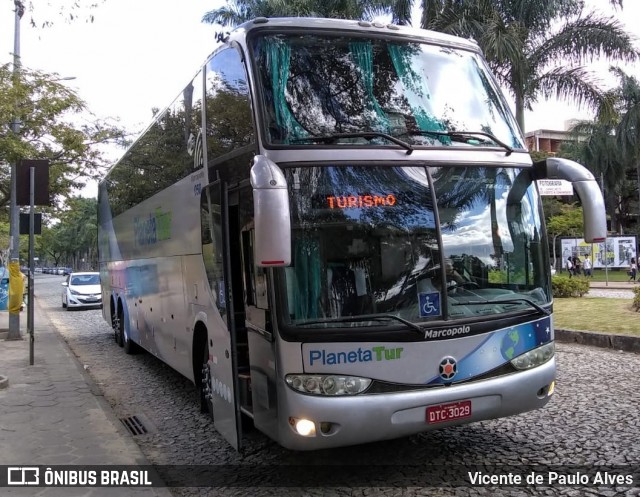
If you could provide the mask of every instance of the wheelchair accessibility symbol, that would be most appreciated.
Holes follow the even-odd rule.
[[[440,293],[434,292],[436,293],[418,293],[419,301],[419,316],[422,317],[441,316],[440,301]]]

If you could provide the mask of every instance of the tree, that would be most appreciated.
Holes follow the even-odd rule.
[[[618,101],[620,105],[621,117],[616,129],[617,142],[621,147],[628,168],[627,174],[630,168],[635,174],[638,216],[640,213],[640,84],[635,77],[626,75],[622,70],[615,70],[620,80],[620,85],[618,95]]]
[[[370,20],[386,12],[391,8],[392,0],[376,0],[367,2],[355,0],[233,0],[223,7],[207,12],[203,17],[202,21],[211,24],[217,23],[227,27],[232,27],[257,17],[318,17],[352,19],[365,19]]]
[[[38,253],[41,260],[46,262],[47,266],[53,265],[57,267],[59,265],[63,252],[63,248],[57,236],[59,228],[59,224],[50,227],[43,227],[42,233],[43,234],[36,238],[40,241],[40,246],[41,250]]]
[[[606,101],[594,75],[582,66],[602,56],[611,61],[634,61],[640,54],[634,47],[633,40],[618,21],[584,11],[584,0],[456,0],[424,0],[421,27],[476,39],[501,85],[509,90],[515,101],[516,119],[522,130],[525,129],[524,114],[540,97],[569,99],[596,109]],[[410,20],[409,13],[413,2],[398,0],[393,11],[394,21],[406,24]],[[613,6],[622,6],[622,0],[611,0]]]
[[[62,20],[68,23],[79,21],[83,22],[92,23],[94,20],[93,10],[98,7],[100,3],[104,3],[105,0],[74,0],[72,3],[67,0],[49,0],[43,5],[40,1],[37,9],[39,13],[35,14],[34,2],[25,2],[22,0],[13,0],[16,6],[29,13],[29,21],[32,26],[38,28],[43,28],[50,27],[55,24],[56,20]]]
[[[49,227],[43,227],[42,235],[36,241],[36,251],[39,255],[41,260],[51,261],[56,266],[63,265],[72,267],[77,270],[81,270],[97,267],[97,199],[75,196],[68,199],[64,209],[59,215],[59,221]]]
[[[124,132],[118,127],[102,120],[86,121],[91,116],[84,102],[68,87],[60,83],[59,75],[21,69],[16,76],[7,63],[0,68],[0,147],[0,207],[8,206],[10,198],[10,164],[21,159],[50,159],[50,189],[52,201],[59,200],[70,195],[73,190],[82,189],[90,178],[94,180],[101,176],[108,163],[103,146],[124,140]],[[16,118],[21,125],[18,134],[12,133],[11,124]]]
[[[72,197],[67,202],[67,208],[61,216],[57,236],[61,245],[65,262],[77,269],[86,269],[90,267],[97,268],[97,202],[96,198]]]
[[[583,217],[582,208],[577,206],[577,204],[564,204],[561,214],[553,216],[547,221],[546,226],[549,238],[553,240],[553,252],[554,264],[557,265],[556,250],[556,238],[559,236],[569,236],[576,237],[583,232]]]
[[[618,69],[611,69],[619,80],[619,85],[607,92],[605,104],[597,112],[595,120],[577,122],[572,129],[573,140],[562,147],[559,154],[584,164],[602,182],[607,210],[611,223],[611,230],[620,233],[629,233],[634,203],[640,207],[638,175],[640,151],[639,127],[640,123],[640,86],[637,80]]]

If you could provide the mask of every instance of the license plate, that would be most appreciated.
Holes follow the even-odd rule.
[[[431,424],[445,422],[467,418],[471,416],[471,400],[462,401],[442,404],[435,406],[428,407],[426,411],[426,423]]]

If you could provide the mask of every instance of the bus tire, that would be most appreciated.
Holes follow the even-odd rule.
[[[116,342],[118,346],[123,347],[123,333],[122,329],[124,325],[123,318],[123,312],[121,308],[118,309],[116,325],[114,329],[115,333]]]
[[[132,341],[126,328],[123,317],[122,315],[119,320],[120,324],[120,330],[119,330],[121,345],[124,349],[125,353],[131,355],[137,353],[138,347],[136,343]]]
[[[209,360],[209,351],[208,338],[205,338],[204,345],[202,349],[202,358],[201,362],[199,387],[200,403],[200,409],[201,413],[208,413],[213,420],[213,404],[211,399],[212,391],[212,386],[210,370],[208,362]]]

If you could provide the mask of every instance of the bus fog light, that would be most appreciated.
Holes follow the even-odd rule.
[[[331,432],[333,428],[333,424],[329,422],[321,422],[320,425],[320,430],[323,434],[327,434]]]
[[[307,394],[331,396],[336,396],[355,395],[364,392],[370,385],[372,380],[368,378],[354,377],[350,376],[291,374],[286,376],[285,381],[294,390]]]
[[[511,364],[518,370],[524,370],[536,367],[550,360],[554,356],[555,352],[554,342],[551,342],[527,352],[511,360]]]
[[[310,420],[302,418],[297,418],[289,417],[289,424],[293,427],[297,434],[306,437],[316,437],[316,430],[315,423]]]

